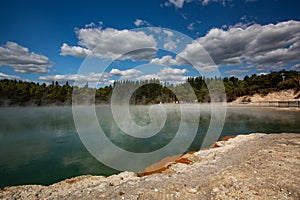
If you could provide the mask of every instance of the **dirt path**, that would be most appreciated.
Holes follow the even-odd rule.
[[[133,173],[126,172],[106,178],[98,176],[83,176],[70,179],[48,186],[30,185],[4,188],[0,192],[0,199],[300,199],[300,134],[253,134],[249,135],[240,135],[227,141],[221,141],[216,144],[221,147],[201,151],[185,155],[181,159],[190,162],[168,163],[163,173],[140,177]]]

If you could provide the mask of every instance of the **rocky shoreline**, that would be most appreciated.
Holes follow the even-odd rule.
[[[70,179],[48,186],[34,185],[30,185],[7,187],[0,190],[0,199],[226,199],[300,199],[300,134],[285,133],[279,134],[258,134],[240,135],[234,138],[227,138],[227,141],[219,141],[214,146],[218,148],[207,149],[194,152],[188,154],[175,156],[160,163],[160,168],[153,173],[143,174],[138,174],[131,172],[125,172],[108,177],[96,176],[81,176]]]

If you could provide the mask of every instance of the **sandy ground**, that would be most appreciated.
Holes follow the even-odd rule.
[[[108,177],[94,176],[83,176],[70,179],[48,186],[32,185],[9,187],[0,190],[0,199],[300,199],[300,134],[260,134],[240,135],[227,141],[218,141],[215,146],[217,147],[167,159],[161,165],[161,170],[154,174],[150,175],[126,172]]]
[[[294,101],[295,99],[299,94],[294,94],[294,90],[290,89],[288,90],[284,90],[270,93],[264,96],[260,95],[261,94],[248,95],[240,97],[239,97],[232,103],[239,103],[245,101],[255,102],[266,101]]]

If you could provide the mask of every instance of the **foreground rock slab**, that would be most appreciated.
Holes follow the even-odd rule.
[[[285,134],[260,134],[240,135],[227,141],[221,141],[217,143],[218,148],[203,150],[190,154],[183,155],[183,159],[191,161],[187,163],[168,163],[168,167],[161,173],[140,177],[131,172],[125,172],[108,177],[96,176],[82,176],[66,180],[49,186],[31,185],[20,186],[3,188],[0,192],[0,199],[300,199],[300,134],[283,133]]]

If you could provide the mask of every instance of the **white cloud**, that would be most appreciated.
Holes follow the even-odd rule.
[[[300,63],[297,64],[292,66],[291,69],[294,70],[300,70]]]
[[[139,19],[136,19],[135,23],[134,21],[135,26],[141,26],[143,24],[143,20]]]
[[[203,6],[207,6],[209,4],[213,2],[217,3],[221,3],[224,7],[225,6],[233,0],[169,0],[164,3],[164,5],[167,7],[169,7],[173,5],[176,9],[183,8],[185,2],[186,3],[195,2],[199,3]]]
[[[109,73],[105,72],[106,73],[99,73],[91,72],[85,75],[81,74],[64,74],[58,75],[40,76],[39,79],[40,80],[48,82],[57,81],[60,83],[64,83],[67,81],[72,82],[76,82],[79,86],[88,82],[90,85],[103,84],[111,84],[115,81],[111,79],[111,76],[121,76],[122,78],[123,79],[128,80],[137,78],[142,72],[138,70],[134,69],[123,70],[123,71],[116,69],[112,69]]]
[[[177,48],[178,41],[168,40],[166,42],[165,40],[164,47],[165,49],[170,50],[170,51],[175,49],[176,48]]]
[[[175,8],[182,8],[184,4],[186,1],[190,2],[191,0],[168,0],[164,5],[168,7],[172,5],[174,5]]]
[[[159,73],[161,76],[178,75],[181,75],[186,73],[189,71],[186,69],[180,69],[167,67],[167,68],[162,69]]]
[[[67,55],[71,55],[77,57],[84,57],[92,55],[92,51],[78,46],[69,46],[68,44],[64,43],[63,44],[61,47],[61,51],[60,55],[66,56]]]
[[[178,54],[174,59],[173,57],[168,55],[166,56],[164,56],[160,58],[155,58],[151,59],[150,63],[153,64],[163,65],[170,66],[175,66],[188,65],[192,65],[191,63],[184,58],[182,57]]]
[[[213,63],[219,66],[243,65],[256,67],[257,70],[274,69],[280,68],[286,66],[292,62],[300,62],[300,22],[296,21],[288,21],[275,24],[268,24],[263,26],[258,24],[253,24],[249,26],[231,26],[226,30],[215,28],[211,29],[206,35],[197,39],[191,43],[186,45],[185,49],[174,58],[170,56],[164,56],[161,58],[153,58],[149,63],[172,66],[181,65],[193,65],[199,67],[198,69],[202,71],[208,71],[216,69]]]
[[[87,24],[86,23],[85,28],[91,28],[95,27],[95,23],[93,22],[89,23],[91,24]]]
[[[163,30],[164,33],[169,37],[173,37],[173,32],[167,30]]]
[[[48,68],[52,67],[52,62],[46,56],[32,52],[29,51],[29,49],[21,46],[16,43],[12,42],[7,42],[4,47],[0,47],[0,66],[9,66],[13,68],[15,72],[26,73],[44,73],[48,72]]]
[[[166,55],[168,56],[164,56],[161,58],[155,58],[151,59],[150,63],[153,64],[165,65],[170,66],[175,66],[180,65],[176,60],[171,57],[173,56]]]
[[[142,75],[142,72],[138,70],[134,69],[122,70],[122,71],[118,69],[112,69],[109,74],[115,76],[119,76],[123,79],[130,79],[137,78],[141,73]]]
[[[5,74],[0,72],[0,79],[10,79],[14,80],[14,79],[18,80],[22,79],[18,76]]]
[[[207,6],[209,4],[213,2],[220,3],[224,6],[226,6],[227,3],[231,2],[231,0],[199,0],[203,6]]]
[[[92,53],[93,56],[98,56],[103,58],[114,59],[120,59],[121,56],[123,60],[124,59],[145,60],[149,59],[155,55],[157,50],[156,47],[156,42],[152,35],[148,35],[141,31],[136,32],[128,30],[120,30],[109,28],[103,30],[100,28],[82,28],[76,31],[79,42],[77,48],[74,46],[70,47],[70,46],[64,43],[61,48],[61,55],[71,55],[79,57]],[[124,57],[124,53],[126,56]]]
[[[205,71],[209,71],[214,70],[216,69],[214,64],[210,57],[209,56],[203,48],[199,42],[198,42],[195,41],[190,44],[187,45],[184,50],[177,55],[175,59],[179,65],[185,64],[190,65],[197,67],[197,70]]]
[[[195,27],[200,24],[201,24],[201,21],[197,20],[196,22],[192,22],[188,24],[187,28],[192,31],[195,30]]]
[[[146,80],[157,79],[161,78],[156,74],[146,74],[148,75],[144,75],[137,77],[137,80]]]
[[[188,77],[183,75],[189,71],[186,69],[179,69],[167,67],[162,69],[158,73],[154,74],[149,74],[143,75],[142,71],[135,69],[129,69],[125,70],[113,69],[108,73],[107,72],[103,73],[96,73],[92,72],[86,75],[80,74],[66,74],[58,75],[40,76],[38,79],[47,82],[57,81],[60,83],[64,83],[68,80],[71,84],[76,82],[76,85],[81,86],[85,85],[88,82],[90,86],[95,86],[98,84],[113,84],[115,80],[113,80],[113,76],[117,76],[124,80],[143,80],[158,79],[163,82],[166,81],[170,83],[177,84],[184,82]],[[0,73],[0,78],[8,78],[8,75]],[[16,78],[11,76],[11,80]]]
[[[203,65],[204,66],[212,62],[210,60],[203,52],[202,46],[206,50],[216,64],[220,66],[225,65],[238,65],[245,62],[249,65],[258,67],[282,66],[286,65],[290,62],[296,62],[300,61],[300,22],[296,21],[288,21],[275,24],[262,25],[256,24],[246,27],[230,27],[226,30],[215,28],[211,29],[205,36],[199,38],[192,43],[187,45],[185,49],[177,55],[184,58],[193,64],[199,66]]]
[[[148,21],[140,19],[136,19],[134,23],[134,25],[138,27],[141,26],[151,26],[151,25]]]
[[[188,77],[183,75],[189,71],[186,69],[179,69],[167,67],[162,69],[156,74],[149,74],[141,76],[136,79],[141,80],[159,79],[161,82],[165,82],[166,81],[170,83],[177,84],[185,82]]]
[[[194,28],[194,23],[189,23],[191,24],[188,24],[187,28],[192,31],[196,28]]]
[[[78,74],[70,74],[56,75],[44,76],[40,76],[39,79],[40,80],[48,82],[57,81],[60,83],[65,83],[66,81],[75,82],[79,84],[84,84],[88,82],[90,84],[109,84],[113,82],[110,80],[109,79],[109,75],[106,73],[96,73],[92,72],[86,75]]]
[[[163,30],[163,33],[166,34],[167,37],[164,37],[164,48],[171,51],[175,49],[176,47],[177,49],[177,45],[180,41],[179,39],[173,40],[173,32],[167,30]]]

